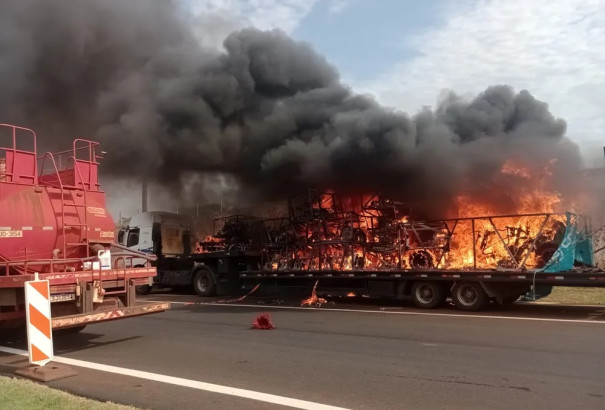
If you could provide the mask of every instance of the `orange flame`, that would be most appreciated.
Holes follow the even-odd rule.
[[[310,297],[306,299],[301,302],[301,307],[308,306],[312,306],[319,307],[323,304],[327,303],[327,299],[317,297],[316,290],[318,283],[318,281],[316,281],[312,290],[312,293]]]

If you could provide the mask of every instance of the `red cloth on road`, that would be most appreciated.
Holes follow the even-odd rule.
[[[268,330],[275,329],[275,327],[272,323],[271,318],[269,314],[265,313],[260,315],[253,321],[252,326],[253,328],[263,330]]]

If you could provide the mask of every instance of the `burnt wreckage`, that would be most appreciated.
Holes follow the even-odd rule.
[[[175,265],[158,267],[161,284],[172,286],[184,286],[190,283],[198,295],[235,294],[245,290],[247,295],[262,287],[267,295],[274,291],[286,294],[296,288],[313,289],[311,300],[319,303],[319,295],[353,296],[403,299],[410,298],[416,306],[427,309],[442,306],[450,297],[456,307],[463,310],[480,310],[493,301],[505,305],[531,293],[531,300],[547,295],[554,286],[605,287],[605,272],[594,267],[590,220],[571,213],[540,213],[473,217],[435,220],[420,220],[414,217],[408,204],[379,196],[359,198],[341,197],[333,193],[309,191],[289,199],[287,217],[268,219],[237,215],[215,220],[214,235],[201,244],[197,253],[174,259]]]
[[[289,199],[289,216],[285,218],[264,219],[239,215],[216,219],[215,224],[215,236],[202,244],[204,252],[233,251],[258,252],[261,257],[257,269],[271,271],[341,271],[345,270],[368,271],[463,269],[540,269],[546,266],[561,244],[566,230],[565,215],[542,213],[420,221],[410,218],[411,208],[404,203],[376,196],[357,201],[360,205],[354,207],[348,197],[343,199],[332,193],[324,193],[311,190]]]

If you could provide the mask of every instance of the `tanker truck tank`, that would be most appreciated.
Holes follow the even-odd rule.
[[[75,140],[71,150],[37,157],[35,134],[28,130],[10,126],[0,126],[0,163],[0,215],[0,235],[1,247],[0,258],[7,260],[18,260],[70,258],[87,258],[113,243],[115,229],[112,217],[106,209],[105,196],[97,180],[98,157],[96,153],[97,143],[80,139]],[[34,149],[18,149],[19,142]],[[40,272],[48,271],[48,266],[41,266]],[[3,143],[8,139],[12,144]]]
[[[67,328],[78,331],[90,324],[161,312],[169,308],[169,304],[162,302],[139,303],[136,298],[136,287],[150,285],[157,273],[151,262],[155,261],[155,256],[133,251],[114,243],[115,226],[112,218],[106,209],[105,195],[98,182],[98,143],[81,139],[74,140],[71,150],[38,156],[35,133],[30,129],[8,124],[0,124],[0,329],[24,325],[26,317],[25,283],[39,279],[48,281],[53,330]]]

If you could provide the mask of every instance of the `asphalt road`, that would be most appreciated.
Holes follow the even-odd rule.
[[[605,408],[605,312],[597,308],[566,308],[558,306],[518,306],[507,312],[495,311],[480,315],[460,315],[446,308],[435,315],[418,314],[418,310],[393,308],[385,311],[376,306],[336,305],[324,310],[303,310],[252,304],[247,306],[203,305],[194,295],[151,295],[152,299],[169,299],[177,301],[172,310],[161,314],[91,326],[78,335],[55,338],[55,352],[60,356],[239,388],[331,405],[357,409],[520,408]],[[273,404],[77,367],[79,376],[48,383],[53,386],[87,396],[155,409],[182,408],[281,408]],[[0,353],[0,373],[8,374],[27,362],[24,358]],[[277,329],[272,330],[252,330],[250,325],[256,314],[269,312]],[[0,344],[23,348],[23,342],[12,340]],[[541,320],[511,320],[502,316],[533,317]],[[337,312],[334,307],[359,310]]]

